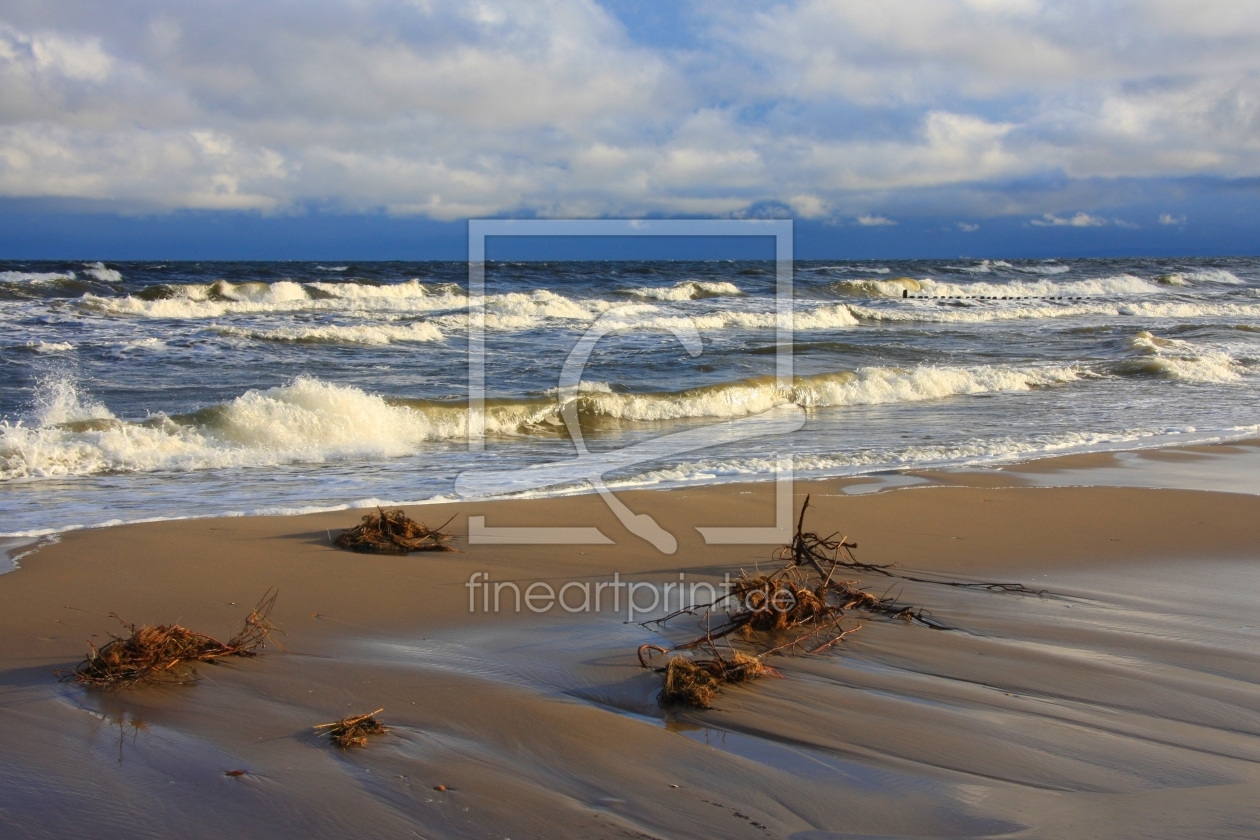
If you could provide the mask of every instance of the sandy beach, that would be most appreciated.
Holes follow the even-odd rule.
[[[352,554],[330,546],[330,537],[356,523],[361,512],[160,522],[67,533],[0,577],[0,713],[6,738],[0,824],[4,837],[781,837],[1250,837],[1260,830],[1260,624],[1255,613],[1260,497],[1247,494],[1131,487],[1020,487],[992,472],[934,477],[936,484],[869,493],[844,492],[861,482],[797,482],[797,505],[811,493],[810,525],[857,540],[859,559],[963,580],[1020,582],[1047,594],[1032,596],[865,578],[863,584],[929,611],[948,631],[865,617],[862,629],[824,655],[774,658],[784,677],[727,689],[710,710],[660,709],[655,700],[661,677],[638,666],[636,647],[682,641],[693,626],[644,627],[620,611],[470,609],[469,579],[529,583],[715,581],[740,569],[771,568],[773,546],[706,546],[695,525],[771,525],[773,485],[767,483],[624,493],[622,499],[678,536],[678,552],[666,556],[624,530],[598,496],[413,507],[407,513],[434,526],[448,518],[460,552],[395,557]],[[285,634],[259,658],[197,666],[195,683],[104,692],[58,682],[118,621],[180,624],[228,637],[263,591],[280,591],[273,619]],[[596,525],[617,544],[581,546],[467,545],[469,515],[496,525]],[[311,726],[380,707],[391,731],[362,749],[339,751],[315,735]]]

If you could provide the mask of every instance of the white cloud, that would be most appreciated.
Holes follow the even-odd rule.
[[[866,226],[892,226],[898,223],[895,221],[879,215],[868,214],[857,217],[856,221],[859,225]]]
[[[1186,216],[1174,216],[1168,213],[1162,213],[1157,220],[1160,225],[1183,225],[1186,221]]]
[[[1029,220],[1033,226],[1060,226],[1083,227],[1100,227],[1109,224],[1108,220],[1085,212],[1078,212],[1072,216],[1065,218],[1049,213],[1043,214],[1042,218]]]
[[[957,226],[962,232],[974,232],[980,229],[980,225],[958,221]]]
[[[672,50],[638,42],[594,0],[415,0],[310,0],[299,13],[276,3],[227,0],[215,7],[138,0],[123,12],[85,0],[46,0],[7,7],[0,22],[0,195],[76,197],[150,208],[225,207],[281,212],[308,205],[454,218],[524,210],[546,216],[663,213],[737,215],[776,205],[804,218],[863,218],[876,225],[906,214],[897,197],[909,190],[956,190],[955,213],[1033,215],[1038,226],[1125,226],[1086,201],[1040,198],[1034,189],[1004,199],[1000,185],[1047,176],[1074,184],[1119,178],[1260,176],[1260,6],[1192,3],[1187,0],[1133,0],[1124,4],[1034,0],[789,0],[773,6],[742,0],[692,0],[702,30],[693,47]],[[1087,208],[1071,216],[1057,216],[1064,205]],[[974,198],[987,184],[997,197]]]

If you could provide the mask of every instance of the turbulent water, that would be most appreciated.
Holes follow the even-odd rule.
[[[750,439],[622,469],[609,477],[611,486],[650,486],[766,477],[777,456],[791,452],[801,475],[840,475],[914,466],[991,462],[1087,448],[1136,448],[1174,440],[1217,440],[1253,435],[1260,427],[1260,259],[1019,261],[797,262],[795,269],[795,385],[775,386],[774,266],[756,261],[491,263],[486,274],[487,449],[471,454],[467,446],[467,268],[461,263],[0,263],[0,416],[0,534],[28,534],[113,521],[452,498],[457,474],[468,469],[512,469],[575,457],[556,402],[560,369],[579,336],[600,317],[618,327],[597,344],[574,402],[592,450],[613,450],[669,433],[794,403],[807,410],[806,427],[790,436]],[[671,332],[692,326],[703,339],[703,352],[693,357]]]

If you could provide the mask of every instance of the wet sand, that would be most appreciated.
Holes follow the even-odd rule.
[[[68,533],[0,577],[0,723],[3,733],[0,835],[13,838],[112,837],[684,837],[837,838],[850,837],[1255,837],[1260,822],[1260,496],[1187,490],[1090,487],[913,487],[856,496],[829,481],[796,484],[798,499],[814,494],[809,524],[859,541],[859,559],[973,580],[1018,581],[1050,593],[1040,598],[864,577],[863,583],[928,610],[951,631],[863,618],[863,629],[825,656],[777,659],[783,677],[728,690],[711,711],[661,711],[653,701],[660,677],[638,668],[638,644],[686,639],[686,624],[661,632],[628,622],[626,612],[469,612],[468,580],[477,571],[497,582],[564,582],[710,580],[769,562],[772,546],[705,546],[694,526],[771,525],[773,486],[758,484],[619,494],[633,511],[649,513],[680,541],[677,553],[666,556],[624,530],[598,496],[415,507],[408,514],[464,536],[469,515],[485,515],[489,526],[597,525],[616,545],[459,545],[460,553],[387,557],[351,554],[331,548],[328,536],[357,522],[358,512],[164,522]],[[228,637],[262,593],[275,586],[284,651],[197,668],[196,684],[98,693],[58,682],[52,670],[73,668],[91,640],[118,628],[110,612],[136,622],[172,622]],[[392,731],[361,750],[338,751],[314,736],[310,726],[379,707]]]

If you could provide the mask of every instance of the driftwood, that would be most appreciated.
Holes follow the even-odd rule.
[[[85,659],[72,673],[63,675],[62,679],[100,688],[112,689],[162,681],[186,681],[187,675],[180,666],[195,662],[213,662],[227,656],[253,657],[277,629],[268,620],[278,594],[269,590],[247,617],[243,629],[225,642],[176,624],[139,626],[124,622],[117,615],[113,615],[130,633],[126,636],[117,636],[99,649],[89,643],[90,650]]]
[[[808,495],[802,507],[792,544],[776,551],[776,559],[788,561],[795,566],[811,566],[824,576],[831,575],[838,569],[867,572],[914,582],[962,588],[981,589],[990,591],[1043,596],[1049,594],[1046,590],[1033,590],[1020,583],[992,582],[974,582],[928,578],[913,576],[894,570],[892,566],[863,563],[857,560],[852,551],[858,547],[857,542],[849,542],[847,536],[836,537],[835,533],[823,538],[814,532],[803,532],[805,513],[810,504]]]
[[[378,513],[363,516],[360,525],[342,532],[334,541],[336,546],[356,552],[398,555],[423,551],[457,551],[446,543],[451,537],[440,530],[450,521],[433,530],[407,517],[401,509],[387,511],[378,507]]]
[[[375,716],[384,710],[378,709],[367,714],[348,716],[332,723],[322,724],[314,727],[315,731],[328,730],[320,733],[328,736],[332,742],[343,748],[365,746],[369,735],[383,734],[389,731]]]
[[[678,704],[707,709],[723,685],[742,682],[776,672],[761,662],[769,655],[818,654],[831,648],[861,628],[862,624],[841,625],[853,612],[898,619],[936,629],[950,629],[924,609],[898,603],[896,597],[878,596],[857,586],[859,581],[841,579],[858,571],[915,582],[1020,594],[1047,594],[1016,583],[965,582],[910,576],[885,565],[862,563],[853,554],[858,544],[834,533],[825,537],[804,530],[805,514],[809,506],[809,496],[802,506],[792,541],[774,554],[785,565],[770,574],[749,575],[746,571],[732,581],[726,594],[715,602],[683,608],[644,625],[661,625],[683,615],[698,616],[704,635],[670,648],[650,643],[638,649],[639,664],[650,669],[653,656],[673,654],[665,666],[654,669],[666,676],[660,699],[662,705]],[[725,643],[729,651],[725,656],[718,650],[718,640]],[[731,639],[751,651],[735,651]]]

